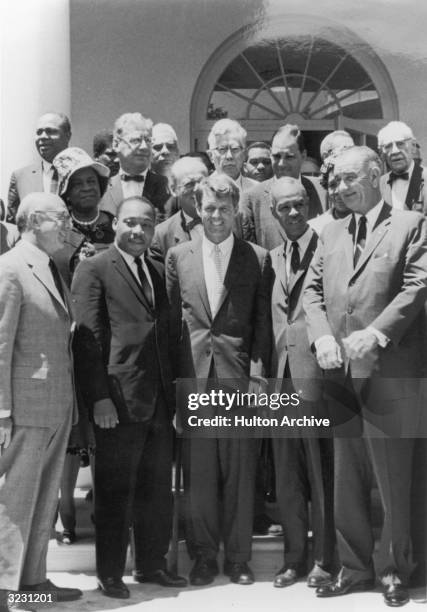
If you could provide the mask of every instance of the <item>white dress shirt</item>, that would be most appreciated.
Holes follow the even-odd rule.
[[[218,244],[221,260],[221,265],[223,273],[223,277],[220,283],[218,281],[218,274],[215,262],[215,249],[216,245],[213,243],[203,233],[202,244],[202,251],[204,275],[210,308],[213,315],[216,314],[217,309],[220,298],[220,289],[226,274],[230,260],[231,254],[234,244],[234,235],[231,233],[224,241]]]
[[[143,172],[139,175],[143,176],[144,180],[140,182],[131,180],[125,181],[121,179],[121,183],[123,194],[124,199],[135,196],[140,197],[142,196],[146,178],[146,173],[147,175],[148,168]],[[122,176],[122,174],[129,175],[129,173],[127,173],[121,169],[120,170],[119,175]]]
[[[42,172],[43,190],[46,194],[51,192],[51,185],[53,176],[54,168],[52,164],[42,159]]]
[[[292,243],[297,241],[300,263],[304,256],[313,235],[313,230],[308,226],[303,235],[297,240],[293,240],[287,239],[285,251],[286,274],[288,279],[289,279],[291,275],[291,260],[293,249]]]
[[[122,256],[137,281],[139,285],[141,285],[138,273],[138,271],[134,256],[124,251],[118,247],[117,243],[114,243],[121,256]],[[155,300],[154,289],[151,277],[147,266],[145,260],[144,253],[140,257],[142,265],[143,270],[145,274],[152,291],[152,297],[153,305],[155,305]]]

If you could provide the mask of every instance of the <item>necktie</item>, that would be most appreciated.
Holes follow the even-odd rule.
[[[142,291],[151,308],[154,305],[153,300],[152,290],[145,273],[143,269],[142,263],[140,257],[135,257],[134,260],[137,267],[137,271]]]
[[[359,220],[359,225],[357,233],[357,237],[354,254],[354,266],[355,268],[365,247],[366,241],[367,231],[366,222],[366,218],[363,214]]]
[[[400,174],[399,174],[392,172],[391,172],[389,176],[388,184],[391,186],[395,180],[400,179],[408,181],[409,179],[409,174],[408,172],[404,172]]]
[[[52,172],[50,186],[50,192],[56,194],[57,194],[58,188],[58,174],[57,170],[53,165],[52,167]]]
[[[211,304],[212,314],[215,315],[218,309],[218,306],[224,289],[223,282],[224,276],[222,256],[221,250],[219,245],[215,244],[213,252],[213,258],[217,274],[216,274],[214,279],[212,279],[213,283],[213,303]]]
[[[291,256],[290,267],[292,274],[296,274],[299,268],[300,264],[299,246],[297,241],[293,241],[291,244],[292,248],[292,252]]]
[[[144,176],[142,175],[134,175],[124,174],[124,173],[120,175],[121,180],[125,181],[133,181],[141,183],[144,182]]]
[[[49,259],[49,268],[51,272],[55,285],[65,305],[65,297],[63,288],[61,280],[60,274],[54,261],[50,258]]]

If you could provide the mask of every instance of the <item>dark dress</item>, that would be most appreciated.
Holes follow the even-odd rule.
[[[80,224],[73,219],[73,227],[68,230],[63,249],[57,252],[53,257],[62,277],[68,288],[70,288],[73,275],[76,268],[80,261],[105,249],[114,241],[115,234],[112,225],[114,217],[109,212],[101,211],[98,220],[94,223],[88,226]],[[83,401],[78,382],[78,376],[76,376],[76,393],[79,412],[79,423],[72,427],[67,452],[73,454],[79,454],[83,466],[88,465],[88,455],[94,451],[95,441],[92,427],[89,421],[88,411]]]

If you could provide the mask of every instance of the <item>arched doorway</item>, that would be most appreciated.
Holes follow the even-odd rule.
[[[376,133],[388,121],[398,118],[397,96],[385,66],[370,46],[349,30],[327,21],[313,23],[302,16],[283,16],[242,29],[225,41],[212,55],[200,75],[193,95],[191,109],[191,143],[197,149],[204,149],[210,128],[217,119],[225,116],[238,119],[247,130],[249,142],[257,140],[270,140],[276,129],[285,123],[297,123],[304,133],[308,154],[314,157],[318,156],[319,144],[325,134],[335,129],[347,129],[359,144],[376,145]]]

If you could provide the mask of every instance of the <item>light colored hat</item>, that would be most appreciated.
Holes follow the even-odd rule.
[[[93,168],[97,174],[105,179],[109,178],[110,172],[108,167],[101,163],[92,159],[83,149],[76,147],[69,147],[57,154],[52,163],[58,174],[58,191],[59,195],[63,195],[67,190],[70,178],[78,170],[89,167]]]

